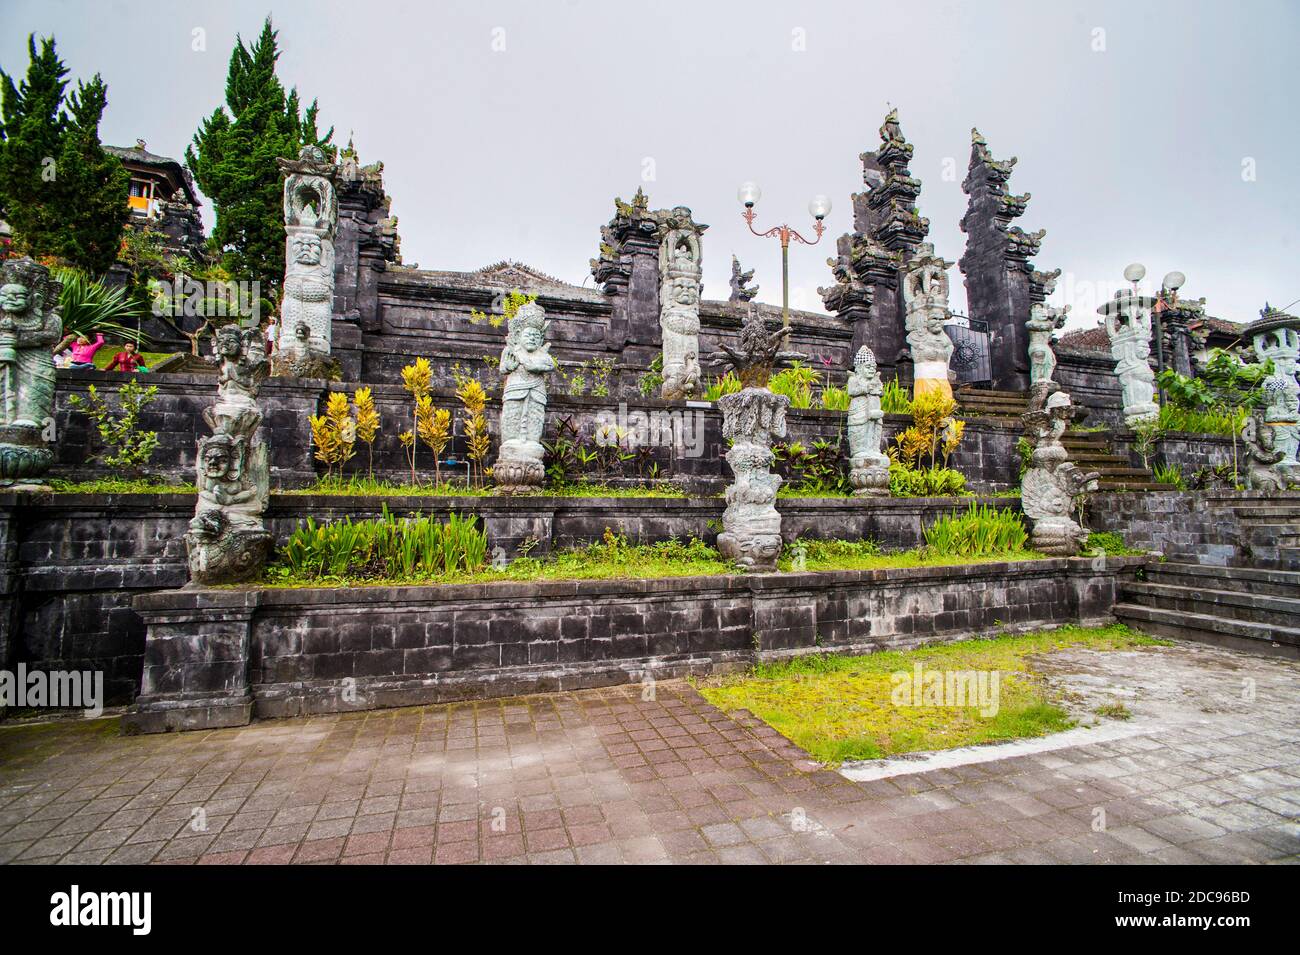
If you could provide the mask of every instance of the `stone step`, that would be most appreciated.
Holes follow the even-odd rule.
[[[1187,586],[1148,581],[1135,581],[1121,585],[1123,601],[1151,607],[1259,623],[1290,629],[1300,629],[1300,598],[1247,593],[1242,591],[1213,589],[1197,586]]]
[[[1101,478],[1098,482],[1099,491],[1122,491],[1126,492],[1139,491],[1172,491],[1177,489],[1172,485],[1159,483],[1152,481],[1137,481]]]
[[[971,386],[959,386],[955,393],[958,397],[965,396],[1017,399],[1023,403],[1028,401],[1028,392],[978,388]]]
[[[1244,544],[1245,558],[1253,566],[1292,572],[1300,571],[1300,546],[1275,546],[1267,544],[1252,544]]]
[[[1148,634],[1197,641],[1228,648],[1253,651],[1300,660],[1300,629],[1282,627],[1146,606],[1122,601],[1113,608],[1114,617]]]
[[[1300,572],[1250,566],[1232,567],[1173,562],[1149,563],[1145,569],[1146,580],[1155,583],[1266,595],[1296,598],[1300,595]]]
[[[1234,508],[1234,513],[1244,519],[1261,519],[1278,518],[1285,522],[1290,521],[1300,521],[1300,505],[1242,505]]]
[[[1154,475],[1150,470],[1134,467],[1126,461],[1119,464],[1109,466],[1093,467],[1089,468],[1098,472],[1102,477],[1127,478],[1150,481]]]

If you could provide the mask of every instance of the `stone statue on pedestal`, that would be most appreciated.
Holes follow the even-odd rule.
[[[1053,334],[1063,327],[1068,317],[1069,306],[1057,308],[1036,302],[1030,309],[1030,315],[1025,324],[1029,337],[1028,353],[1030,377],[1029,410],[1041,410],[1050,394],[1059,390],[1059,385],[1052,380],[1057,362],[1052,345]]]
[[[786,437],[786,411],[790,402],[786,396],[773,394],[767,386],[775,364],[806,357],[781,350],[789,329],[781,328],[770,333],[756,309],[742,327],[739,345],[735,349],[723,343],[711,359],[715,365],[732,365],[742,383],[742,390],[719,398],[718,404],[723,414],[723,437],[733,443],[725,458],[733,470],[734,480],[725,493],[727,505],[723,515],[723,531],[718,538],[718,550],[746,571],[775,571],[782,546],[780,515],[774,504],[781,482],[780,476],[771,472],[774,455],[770,447],[773,439]]]
[[[51,430],[55,391],[55,368],[51,349],[61,339],[62,321],[57,309],[62,284],[51,278],[48,269],[29,258],[6,260],[0,268],[0,488],[23,490],[47,490],[39,480],[53,462],[54,452],[44,439]]]
[[[504,378],[501,419],[501,445],[498,458],[493,468],[493,479],[502,493],[526,493],[540,488],[544,482],[544,449],[541,442],[548,396],[547,375],[557,367],[545,338],[548,325],[543,308],[533,301],[520,307],[509,323],[507,341],[502,353],[499,368]]]
[[[1257,412],[1259,419],[1257,431],[1262,440],[1266,433],[1271,439],[1268,444],[1281,456],[1273,466],[1284,486],[1300,483],[1300,384],[1297,380],[1297,365],[1300,360],[1300,318],[1265,306],[1260,318],[1245,329],[1244,336],[1250,339],[1259,362],[1273,362],[1273,373],[1262,382],[1264,400]]]
[[[1283,491],[1287,489],[1287,482],[1282,464],[1286,453],[1278,448],[1276,428],[1265,421],[1265,413],[1256,408],[1244,421],[1241,432],[1244,449],[1245,486],[1247,490],[1260,490]]]
[[[731,290],[728,301],[732,303],[753,301],[759,290],[759,285],[748,285],[755,273],[753,269],[743,270],[736,256],[733,253],[731,277],[729,282]]]
[[[1068,460],[1068,453],[1060,439],[1077,413],[1067,393],[1057,390],[1047,399],[1044,409],[1022,414],[1027,437],[1034,446],[1030,468],[1021,479],[1022,512],[1032,521],[1031,548],[1051,555],[1072,556],[1079,554],[1089,535],[1071,516],[1077,509],[1076,500],[1080,495],[1095,490],[1099,473],[1084,472]]]
[[[850,455],[849,481],[855,487],[854,496],[887,496],[889,492],[889,457],[881,451],[884,412],[880,409],[883,386],[873,354],[867,345],[860,348],[855,357],[853,370],[847,379],[847,390],[850,397],[847,426]]]
[[[216,402],[204,411],[204,419],[214,433],[198,442],[197,468],[198,502],[185,539],[191,580],[201,584],[228,584],[252,580],[259,577],[274,540],[261,521],[269,494],[269,469],[266,446],[256,438],[262,416],[256,402],[257,393],[269,370],[261,335],[257,328],[243,329],[235,323],[217,329],[212,360],[218,370],[218,394]]]
[[[660,317],[663,357],[663,381],[661,397],[674,400],[691,397],[698,389],[701,372],[699,354],[699,317],[702,264],[701,234],[707,227],[694,222],[688,207],[677,207],[663,216],[660,252]]]
[[[1152,423],[1159,419],[1159,409],[1155,401],[1154,374],[1148,362],[1151,342],[1151,317],[1155,299],[1126,289],[1117,291],[1113,300],[1099,307],[1098,312],[1103,315],[1121,388],[1125,422],[1129,429]]]
[[[284,176],[284,214],[286,234],[286,268],[282,293],[278,354],[283,363],[315,360],[315,356],[330,355],[333,313],[335,255],[333,242],[338,222],[338,205],[335,184],[337,169],[319,146],[309,145],[303,147],[297,160],[277,160]],[[299,324],[306,324],[310,333],[305,341],[298,336]]]
[[[915,397],[936,391],[948,398],[952,398],[952,389],[948,376],[953,344],[944,329],[945,323],[951,316],[948,306],[949,288],[947,270],[953,264],[936,255],[931,244],[922,242],[903,277],[903,297],[906,308],[905,326],[913,364],[914,392]]]

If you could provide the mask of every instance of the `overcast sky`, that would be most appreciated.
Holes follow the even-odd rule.
[[[821,246],[791,251],[792,305],[819,311],[835,237],[851,227],[849,193],[862,189],[859,153],[879,145],[878,128],[889,103],[899,107],[904,134],[916,147],[911,171],[924,182],[920,203],[938,252],[956,262],[965,244],[960,228],[971,126],[979,126],[996,158],[1020,157],[1010,186],[1033,195],[1019,226],[1048,231],[1035,265],[1064,271],[1055,299],[1075,306],[1071,325],[1093,324],[1098,295],[1109,295],[1129,261],[1145,262],[1152,282],[1175,268],[1187,274],[1186,294],[1206,297],[1212,315],[1251,320],[1266,299],[1281,307],[1300,297],[1300,129],[1296,75],[1300,6],[1297,2],[866,2],[620,2],[593,0],[514,2],[258,2],[3,0],[0,64],[9,73],[26,71],[26,34],[53,35],[75,78],[101,72],[110,87],[104,142],[127,146],[142,137],[151,151],[180,158],[200,120],[220,103],[235,33],[253,39],[268,11],[280,32],[282,80],[320,103],[324,128],[334,124],[340,144],[353,132],[363,163],[382,158],[408,264],[466,271],[509,257],[581,285],[616,194],[628,198],[643,184],[654,208],[688,204],[705,224],[705,296],[726,297],[732,252],[757,271],[761,300],[780,303],[780,246],[747,233],[734,192],[741,181],[754,178],[763,188],[758,225],[790,224],[811,236],[807,199],[824,192],[835,202]],[[964,310],[964,288],[953,266],[953,308]]]

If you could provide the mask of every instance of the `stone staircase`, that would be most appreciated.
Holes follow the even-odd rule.
[[[1233,509],[1241,526],[1241,542],[1242,556],[1251,566],[1300,573],[1300,494],[1291,493],[1284,495],[1280,494],[1265,500],[1258,500],[1233,504]],[[1300,595],[1300,580],[1293,593]]]
[[[1150,634],[1195,640],[1229,648],[1250,650],[1300,660],[1300,570],[1262,567],[1230,567],[1168,562],[1147,564],[1140,579],[1122,585],[1120,599],[1113,611],[1116,618]]]
[[[1134,467],[1128,458],[1113,452],[1110,431],[1071,432],[1063,436],[1062,443],[1070,453],[1070,459],[1084,469],[1099,472],[1099,490],[1106,491],[1172,490],[1173,486],[1157,482],[1149,469]],[[1021,415],[1027,410],[1028,396],[1025,392],[991,390],[962,386],[955,391],[962,416],[992,418],[1019,425]]]

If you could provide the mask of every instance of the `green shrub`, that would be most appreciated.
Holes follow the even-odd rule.
[[[820,404],[823,409],[833,411],[847,411],[850,406],[850,398],[847,389],[827,384],[823,389],[820,396]]]
[[[138,469],[148,463],[159,443],[156,431],[140,431],[139,418],[144,409],[156,398],[158,389],[155,384],[145,388],[134,378],[120,386],[117,395],[118,410],[112,409],[93,384],[89,386],[86,398],[76,395],[69,396],[69,404],[89,417],[97,432],[103,448],[93,457],[108,466],[129,471]]]
[[[881,399],[881,410],[887,414],[912,414],[911,401],[907,391],[900,383],[899,379],[895,378],[885,383]]]
[[[742,387],[740,380],[733,372],[729,371],[722,376],[714,379],[707,386],[703,396],[704,400],[716,402],[722,396],[740,391]]]
[[[812,408],[813,385],[818,381],[816,372],[810,367],[797,361],[770,378],[768,387],[774,394],[783,395],[790,399],[792,407],[798,409]]]
[[[1154,470],[1154,477],[1156,482],[1171,485],[1180,490],[1187,490],[1185,480],[1179,467],[1171,465],[1159,465]]]
[[[916,497],[955,496],[965,493],[965,477],[958,471],[947,468],[912,468],[900,463],[892,463],[889,469],[890,479],[890,495],[896,497]]]
[[[92,338],[98,333],[142,344],[150,340],[133,326],[145,313],[143,303],[128,296],[126,288],[111,288],[76,269],[58,269],[55,276],[62,284],[59,300],[59,308],[65,335],[84,334]]]
[[[473,516],[466,517],[453,513],[445,524],[429,518],[394,518],[385,505],[382,518],[354,521],[350,518],[318,525],[312,517],[293,532],[280,554],[281,564],[294,577],[309,579],[331,577],[424,578],[444,573],[473,572],[482,569],[486,562],[487,535]]]
[[[1229,436],[1239,433],[1248,411],[1244,406],[1229,410],[1215,411],[1200,411],[1177,406],[1171,403],[1160,406],[1159,428],[1164,431],[1182,432],[1197,434],[1213,434]]]
[[[1094,532],[1089,534],[1085,547],[1085,552],[1092,553],[1101,553],[1110,556],[1118,556],[1141,555],[1144,551],[1129,547],[1121,535],[1114,532]]]
[[[928,551],[936,556],[980,557],[1018,552],[1024,549],[1029,537],[1019,514],[1009,509],[999,510],[990,506],[973,504],[965,513],[941,517],[923,531]]]

